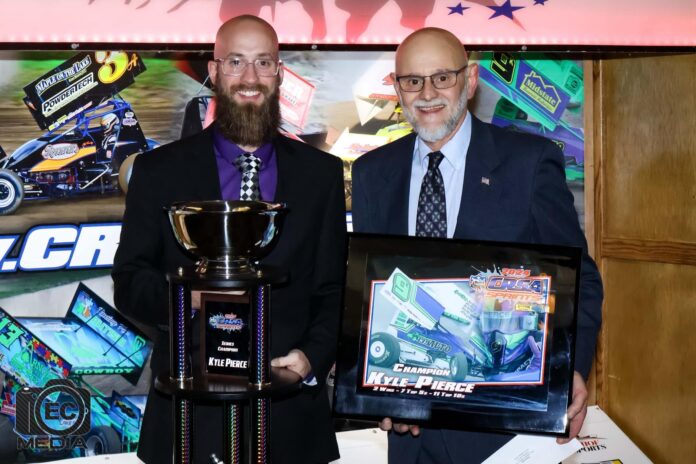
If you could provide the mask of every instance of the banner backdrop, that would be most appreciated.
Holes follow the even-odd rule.
[[[0,0],[0,43],[157,43],[176,48],[176,44],[200,44],[209,47],[214,41],[214,32],[223,21],[240,14],[258,15],[271,23],[279,33],[281,43],[298,44],[313,42],[334,44],[397,44],[413,30],[426,26],[438,26],[452,31],[466,44],[624,46],[696,46],[696,3],[692,0],[671,0],[667,2],[652,0],[377,0],[248,0],[51,0]]]
[[[206,60],[181,61],[130,51],[70,53],[0,53],[0,335],[0,376],[3,380],[0,407],[0,445],[0,462],[67,457],[84,454],[96,446],[100,452],[134,451],[138,445],[141,416],[151,378],[147,361],[152,331],[120,316],[113,307],[112,283],[109,274],[120,233],[124,202],[122,169],[137,153],[175,140],[210,123],[213,100],[196,69],[204,69]],[[350,210],[352,162],[365,152],[409,133],[412,127],[403,119],[390,79],[394,57],[393,52],[281,52],[286,69],[280,98],[284,132],[344,159],[346,199]],[[584,94],[582,64],[556,55],[493,53],[478,56],[482,77],[470,110],[482,120],[551,138],[564,150],[568,183],[575,196],[579,215],[583,213],[584,156],[583,113]],[[67,412],[89,421],[68,429],[27,414],[36,403],[22,391],[67,395],[78,408]],[[109,87],[115,75],[92,65],[109,59],[121,59],[138,67],[123,85]],[[47,430],[54,430],[52,441],[41,440]],[[87,79],[93,84],[73,88],[73,84]],[[43,105],[60,95],[60,105]]]

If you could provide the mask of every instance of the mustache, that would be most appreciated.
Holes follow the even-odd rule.
[[[416,108],[429,107],[442,105],[443,106],[448,106],[448,101],[443,98],[436,98],[431,100],[424,100],[420,99],[413,102],[413,106]]]
[[[253,84],[249,85],[243,84],[231,85],[229,89],[230,92],[247,91],[258,91],[266,95],[270,94],[270,90],[266,85],[260,84]]]

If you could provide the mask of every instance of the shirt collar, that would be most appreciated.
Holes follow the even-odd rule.
[[[214,127],[213,132],[213,138],[216,155],[224,159],[234,165],[234,161],[237,157],[246,152],[236,144],[225,137],[217,127]],[[274,152],[272,142],[266,142],[254,151],[253,153],[256,157],[260,158],[262,162],[261,167],[262,170],[268,166]]]
[[[470,111],[467,110],[465,119],[453,137],[439,150],[444,156],[443,161],[447,162],[456,170],[464,168],[467,153],[471,138],[472,119]],[[427,167],[428,162],[427,157],[432,151],[422,139],[418,136],[416,146],[416,155],[421,165]]]

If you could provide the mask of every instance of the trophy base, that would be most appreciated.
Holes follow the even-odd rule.
[[[192,379],[183,381],[171,378],[168,371],[162,372],[155,377],[155,389],[165,394],[188,400],[215,400],[236,401],[260,398],[268,398],[293,392],[299,390],[302,386],[301,377],[288,369],[272,367],[270,375],[271,379],[270,384],[261,386],[250,384],[247,377],[232,377],[196,375]]]
[[[195,272],[202,275],[208,275],[217,276],[225,278],[233,278],[237,276],[251,276],[258,273],[258,264],[252,262],[247,259],[223,259],[215,260],[206,258],[202,258],[197,264]]]
[[[200,290],[229,289],[246,289],[258,285],[270,284],[271,285],[278,285],[286,283],[289,278],[289,274],[282,269],[274,266],[262,265],[257,265],[254,272],[234,274],[229,275],[212,273],[209,269],[208,272],[202,274],[198,272],[196,266],[180,267],[176,273],[167,273],[167,278],[170,283],[186,283],[192,289]]]

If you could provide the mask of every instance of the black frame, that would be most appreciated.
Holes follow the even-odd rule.
[[[379,420],[387,416],[402,422],[447,428],[505,431],[567,436],[569,424],[566,412],[571,400],[580,274],[581,249],[577,247],[408,237],[350,233],[345,300],[338,354],[333,404],[335,416]],[[491,297],[492,293],[484,293],[477,306],[479,316],[465,323],[477,327],[495,316],[495,311],[503,311],[501,302],[516,309],[508,315],[532,314],[533,330],[518,330],[530,346],[527,361],[520,366],[505,365],[505,369],[514,369],[502,375],[485,366],[483,358],[470,357],[465,380],[453,378],[455,369],[434,371],[435,362],[429,366],[403,360],[403,344],[396,351],[401,354],[396,363],[390,358],[391,368],[377,365],[367,354],[374,345],[367,337],[372,323],[371,316],[400,312],[387,298],[375,296],[373,309],[373,291],[398,268],[412,279],[455,281],[457,285],[469,287],[460,281],[485,270],[528,269],[531,276],[510,276],[510,281],[536,279],[551,290],[545,304],[528,305],[521,299]],[[369,371],[408,380],[412,383],[404,388],[397,381],[384,388],[384,377],[378,376],[381,386],[363,386]],[[416,389],[413,378],[428,374],[435,380],[451,381],[449,385],[441,382],[437,391],[430,385]],[[404,366],[427,368],[412,375],[400,374],[395,369],[402,371]],[[542,350],[536,357],[538,372],[532,369],[532,344]],[[434,350],[440,358],[439,365],[450,363],[454,355],[443,356],[444,350]],[[440,318],[434,328],[443,331],[445,321]],[[518,380],[536,373],[538,379]],[[478,328],[479,333],[498,335]],[[395,331],[392,320],[389,330]]]

